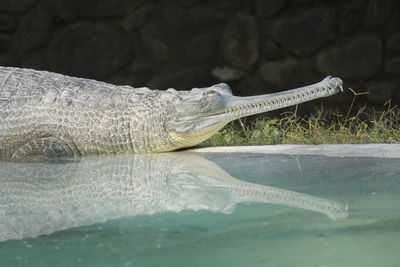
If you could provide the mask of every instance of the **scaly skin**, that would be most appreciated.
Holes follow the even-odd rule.
[[[104,157],[89,157],[60,164],[45,164],[41,163],[27,164],[0,162],[0,242],[10,239],[18,239],[51,233],[60,230],[98,223],[117,218],[166,212],[178,212],[184,210],[206,210],[227,213],[232,212],[237,204],[243,202],[272,203],[304,209],[322,213],[333,219],[345,218],[348,214],[347,207],[337,202],[278,188],[244,182],[236,179],[212,162],[196,154],[188,153],[153,153],[155,154],[115,155]]]
[[[279,93],[250,97],[234,97],[228,85],[219,84],[206,88],[195,88],[189,91],[178,91],[171,89],[164,91],[113,85],[92,80],[71,77],[48,72],[16,68],[0,67],[0,159],[19,161],[38,161],[65,156],[99,155],[103,154],[165,152],[196,145],[210,137],[229,122],[238,118],[272,110],[335,94],[341,89],[342,81],[338,78],[328,77],[317,84]]]

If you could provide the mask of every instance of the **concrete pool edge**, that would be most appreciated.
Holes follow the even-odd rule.
[[[312,145],[291,145],[293,144],[277,145],[251,146],[226,146],[193,148],[185,151],[189,152],[204,153],[250,153],[273,154],[305,155],[316,155],[342,157],[373,157],[396,158],[400,158],[400,144],[389,144],[376,143],[372,144],[334,144]]]

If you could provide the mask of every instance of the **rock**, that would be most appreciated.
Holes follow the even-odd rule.
[[[15,67],[19,66],[17,58],[15,56],[5,55],[0,55],[0,66],[13,66]]]
[[[313,0],[296,0],[294,1],[290,1],[290,3],[291,7],[296,9],[307,6],[311,5],[313,2]]]
[[[105,81],[113,84],[120,85],[130,85],[134,87],[144,87],[148,85],[149,81],[153,76],[153,72],[151,66],[147,58],[141,57],[135,57],[135,59],[126,67],[120,70],[109,77]]]
[[[288,58],[283,60],[273,61],[262,64],[259,70],[259,74],[268,87],[274,90],[285,90],[302,86],[313,83],[318,82],[324,78],[317,74],[310,63],[306,60],[301,62],[291,58]]]
[[[366,96],[369,102],[370,102],[377,105],[382,105],[392,98],[393,98],[396,92],[399,88],[399,84],[398,82],[390,81],[375,81],[368,83],[366,89],[368,93]]]
[[[232,66],[242,70],[247,70],[252,67],[259,57],[259,36],[255,20],[252,16],[241,14],[239,14],[232,19],[227,25],[221,37],[222,48],[222,52],[226,61]]]
[[[259,17],[264,18],[269,18],[275,15],[282,9],[286,2],[286,0],[271,0],[267,1],[263,0],[259,0],[256,5],[256,13]]]
[[[239,80],[245,76],[247,74],[239,70],[227,67],[216,67],[218,68],[214,68],[211,73],[213,77],[217,78],[219,81],[226,82]]]
[[[61,20],[68,21],[73,21],[77,19],[81,16],[81,12],[79,9],[79,1],[75,0],[55,0],[56,2],[56,11],[57,15]]]
[[[0,13],[0,32],[4,32],[9,33],[14,32],[17,27],[17,21],[16,16],[11,15],[2,13]]]
[[[81,17],[98,18],[107,18],[121,16],[127,14],[130,10],[133,5],[134,5],[133,1],[125,0],[104,0],[100,1],[96,0],[56,0],[56,7],[58,16],[62,19],[66,21],[73,21]]]
[[[388,39],[388,40],[386,44],[387,49],[391,51],[399,52],[400,50],[400,32],[399,32],[392,34]]]
[[[363,19],[365,8],[365,1],[359,0],[353,0],[355,1],[347,2],[342,6],[338,9],[338,21],[337,21],[339,32],[343,34],[349,34],[354,32],[360,26]]]
[[[399,107],[400,103],[400,90],[398,90],[395,96],[394,96],[392,104],[394,105],[398,105]]]
[[[84,1],[78,0],[79,4],[84,4],[84,6],[88,8],[83,9],[82,15],[86,17],[98,18],[101,17],[106,18],[119,16],[127,14],[132,6],[133,1],[129,0],[104,0],[100,1],[96,0],[86,0]],[[67,1],[72,1],[70,0],[64,0]],[[137,2],[139,1],[134,1]]]
[[[193,23],[190,17],[190,15],[188,11],[183,8],[179,6],[173,5],[168,5],[162,9],[162,16],[164,20],[168,26],[179,27],[184,27],[188,25]]]
[[[177,0],[176,2],[180,5],[184,7],[192,7],[200,5],[198,4],[205,2],[202,0]]]
[[[2,11],[12,13],[22,13],[24,12],[34,5],[35,5],[38,0],[1,0],[0,3],[0,11]]]
[[[136,30],[142,26],[147,22],[154,11],[155,8],[154,5],[146,5],[136,10],[128,15],[121,21],[121,25],[124,30],[128,32]]]
[[[234,2],[226,0],[221,0],[217,1],[209,2],[201,5],[197,5],[190,8],[186,8],[172,4],[168,5],[163,8],[162,15],[164,19],[170,26],[179,27],[188,27],[189,24],[201,25],[202,26],[210,25],[214,25],[219,22],[226,20],[234,15],[234,13],[237,9],[234,8],[238,5]]]
[[[5,51],[10,47],[11,37],[7,35],[3,34],[0,34],[0,53],[4,52]]]
[[[215,41],[214,35],[206,34],[205,35],[201,35],[198,37],[192,40],[187,46],[185,52],[186,58],[193,62],[197,62],[198,63],[206,61],[214,51],[215,47],[216,39]]]
[[[174,88],[178,90],[189,90],[195,87],[201,87],[210,86],[210,81],[212,81],[207,72],[199,68],[195,67],[180,68],[178,67],[172,67],[166,71],[157,75],[150,81],[148,86],[153,89],[163,89]]]
[[[131,62],[131,63],[128,68],[128,71],[131,73],[143,74],[150,73],[152,68],[150,64],[146,58],[138,58]]]
[[[28,68],[38,70],[47,70],[48,68],[47,64],[45,61],[45,57],[42,52],[32,55],[27,56],[29,57],[24,57],[23,61],[20,63],[20,67],[24,68]]]
[[[388,17],[390,12],[395,8],[394,1],[390,0],[370,0],[367,7],[364,17],[364,25],[367,27],[371,27],[376,26],[383,25],[386,20]]]
[[[79,24],[70,27],[61,32],[55,39],[51,46],[49,57],[49,65],[52,71],[58,72],[75,76],[98,79],[106,77],[129,63],[132,58],[132,51],[128,43],[123,36],[112,30],[107,28],[85,24]]]
[[[326,9],[315,9],[313,10],[307,11],[298,16],[280,19],[274,24],[273,33],[274,40],[290,51],[298,55],[310,55],[323,45],[327,41],[333,37],[332,31],[333,29],[332,16]]]
[[[148,60],[149,59],[143,58],[135,58],[127,68],[123,69],[120,73],[121,74],[116,77],[121,76],[121,80],[124,81],[125,84],[127,84],[131,85],[135,87],[140,87],[147,86],[149,82],[153,75],[153,73],[151,65]],[[119,80],[119,84],[123,83]]]
[[[276,60],[280,58],[281,58],[284,53],[282,50],[283,50],[279,45],[272,40],[271,39],[267,39],[262,43],[263,49],[263,57],[269,60]]]
[[[192,22],[197,25],[213,25],[219,22],[224,21],[234,16],[235,12],[239,10],[238,6],[239,2],[228,0],[219,0],[217,1],[212,1],[208,3],[203,4],[190,9],[187,12]]]
[[[385,68],[386,72],[390,74],[400,74],[400,57],[395,57],[386,61]]]
[[[269,38],[271,38],[276,19],[275,19],[269,18],[271,19],[266,19],[260,20],[259,26],[260,28],[260,35]],[[281,47],[282,47],[280,44],[278,45]],[[277,44],[275,41],[273,42]]]
[[[329,48],[324,50],[318,55],[316,64],[319,71],[327,75],[335,75],[345,79],[362,78],[368,78],[374,75],[380,69],[382,58],[382,42],[379,36],[371,34],[365,34],[354,39],[345,46],[335,47]]]
[[[265,63],[261,66],[259,72],[261,77],[266,83],[270,87],[274,89],[279,89],[279,90],[287,88],[287,82],[289,77],[292,78],[299,68],[299,64],[296,60],[292,59],[287,59],[283,61],[276,61]]]
[[[169,60],[170,56],[170,51],[167,45],[164,40],[164,38],[158,28],[157,25],[153,24],[149,24],[142,28],[141,34],[143,43],[143,44],[149,55],[152,58],[156,61],[161,62],[165,62]]]
[[[245,96],[251,96],[271,93],[275,92],[274,88],[269,88],[267,87],[258,73],[251,73],[250,75],[242,79],[235,83],[229,82],[230,86],[232,83],[232,90],[234,91],[234,95]]]
[[[45,7],[37,6],[29,11],[22,19],[18,30],[16,34],[16,43],[18,50],[24,52],[28,51],[32,51],[44,45],[48,40],[51,34],[53,26],[52,22],[53,18],[50,12]]]

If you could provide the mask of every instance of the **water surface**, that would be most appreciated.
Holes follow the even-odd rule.
[[[90,158],[56,164],[24,164],[0,163],[0,266],[229,266],[397,266],[400,259],[400,159],[365,157],[339,157],[253,154],[237,153],[168,153],[152,155],[133,155]]]

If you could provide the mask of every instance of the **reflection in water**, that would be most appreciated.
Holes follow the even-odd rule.
[[[212,162],[192,153],[163,153],[161,154],[127,155],[92,158],[83,158],[78,162],[66,162],[58,164],[34,164],[0,163],[1,174],[0,181],[0,241],[30,237],[75,227],[102,222],[116,218],[170,211],[177,212],[184,210],[207,210],[226,213],[232,212],[238,202],[250,202],[275,203],[320,212],[334,219],[348,217],[347,208],[337,202],[277,188],[249,183],[236,179]]]

